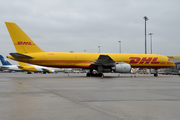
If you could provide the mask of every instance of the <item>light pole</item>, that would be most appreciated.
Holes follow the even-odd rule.
[[[100,52],[100,46],[98,46],[99,50],[99,54]]]
[[[145,54],[147,54],[146,45],[146,21],[149,20],[146,16],[144,17],[145,23]]]
[[[148,35],[150,35],[151,45],[151,55],[152,53],[152,37],[153,33],[149,33]]]
[[[119,42],[119,53],[121,53],[121,41],[117,41]]]

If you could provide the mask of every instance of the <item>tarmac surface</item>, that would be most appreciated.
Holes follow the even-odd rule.
[[[159,77],[155,77],[152,75],[143,75],[137,74],[136,77],[130,77],[130,74],[120,74],[120,76],[117,74],[111,74],[107,73],[103,79],[100,77],[85,77],[85,73],[77,74],[70,73],[69,75],[64,73],[54,74],[36,74],[14,73],[0,73],[0,120],[180,120],[180,76],[171,75],[159,75]]]

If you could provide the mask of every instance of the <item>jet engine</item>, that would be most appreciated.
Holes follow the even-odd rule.
[[[122,63],[124,62],[121,63],[117,63],[114,67],[110,68],[116,73],[130,73],[131,69],[131,65],[126,63]]]
[[[54,70],[49,70],[49,73],[54,73],[56,71]]]

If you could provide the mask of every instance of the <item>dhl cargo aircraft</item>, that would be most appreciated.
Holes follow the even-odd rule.
[[[44,74],[49,73],[53,73],[60,72],[64,71],[64,70],[60,68],[56,68],[46,67],[35,65],[29,65],[25,63],[21,62],[19,62],[19,64],[18,68],[25,71],[30,71],[27,73],[32,74],[29,72],[42,72]]]
[[[14,45],[16,49],[17,53],[11,53],[7,57],[13,60],[24,62],[32,64],[51,67],[62,68],[77,68],[90,69],[90,72],[86,74],[88,75],[86,76],[95,76],[93,72],[93,70],[97,70],[99,74],[96,74],[96,76],[103,76],[102,72],[103,73],[106,72],[125,73],[129,73],[131,70],[131,68],[153,68],[157,71],[156,72],[153,76],[158,76],[158,74],[157,69],[162,68],[173,67],[175,64],[166,57],[166,56],[154,54],[130,54],[108,53],[78,53],[56,52],[47,52],[42,50],[13,22],[5,22],[6,25],[12,39]]]

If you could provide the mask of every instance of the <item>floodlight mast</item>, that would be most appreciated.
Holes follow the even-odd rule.
[[[145,54],[147,54],[146,43],[146,21],[150,19],[147,18],[147,16],[144,17],[145,23]]]
[[[151,45],[151,55],[152,53],[152,37],[153,33],[149,33],[148,35],[150,35]]]
[[[100,52],[100,46],[98,46],[99,50],[99,54]]]
[[[121,41],[117,41],[119,42],[119,53],[121,53]]]

